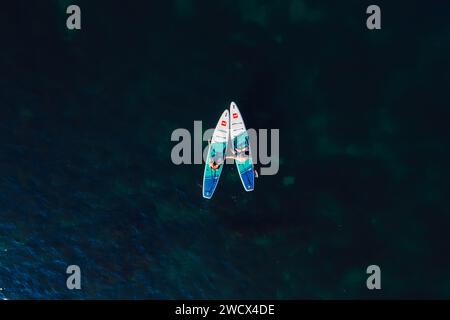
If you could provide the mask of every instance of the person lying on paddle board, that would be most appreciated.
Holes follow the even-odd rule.
[[[224,160],[221,154],[216,154],[214,150],[213,151],[214,155],[210,158],[210,162],[209,165],[212,170],[218,170],[222,164],[223,164]],[[210,148],[211,146],[211,140],[208,140],[208,144]]]
[[[232,159],[236,160],[240,162],[245,162],[249,157],[249,147],[247,146],[241,149],[239,148],[234,149],[237,151],[231,150],[233,154],[232,156],[226,156],[225,159]],[[259,176],[256,169],[254,169],[255,177],[258,178]]]
[[[216,159],[212,157],[211,159],[210,157],[210,164],[209,164],[212,170],[218,170],[223,163],[223,159],[221,158]]]

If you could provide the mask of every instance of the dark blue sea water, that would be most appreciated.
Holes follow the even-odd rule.
[[[63,299],[320,298],[448,298],[450,294],[448,227],[450,223],[448,196],[449,164],[448,132],[450,31],[448,3],[380,2],[383,12],[383,30],[371,32],[365,28],[365,1],[335,2],[299,0],[283,1],[131,1],[76,1],[82,9],[82,30],[69,32],[65,26],[67,0],[38,2],[18,1],[3,4],[0,16],[1,44],[0,60],[0,299]],[[249,128],[280,129],[280,169],[277,175],[260,177],[252,194],[244,191],[234,166],[226,166],[214,198],[209,202],[201,197],[203,165],[175,166],[170,160],[172,131],[180,127],[193,131],[193,120],[202,120],[204,129],[212,127],[232,99],[237,102]],[[382,291],[366,290],[366,268],[373,263],[382,269]],[[82,290],[66,289],[68,265],[81,266]]]

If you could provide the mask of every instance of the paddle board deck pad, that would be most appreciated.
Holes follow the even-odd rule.
[[[228,142],[229,132],[229,111],[225,110],[221,116],[214,131],[210,144],[205,165],[203,180],[203,197],[207,199],[211,199],[213,195],[220,178],[221,173],[224,165]],[[221,165],[216,169],[211,168],[210,164],[214,161]]]
[[[241,181],[246,191],[254,191],[254,183],[255,173],[254,173],[252,157],[250,147],[249,137],[241,114],[236,104],[233,101],[230,106],[230,135],[232,143],[232,147],[235,154],[239,159],[235,159],[236,164]],[[241,159],[245,157],[245,160]]]

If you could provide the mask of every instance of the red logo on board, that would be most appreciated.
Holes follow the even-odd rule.
[[[224,120],[222,120],[221,124],[222,126],[226,126],[227,124],[228,123]]]
[[[238,118],[238,114],[237,113],[233,113],[233,117],[234,119]]]

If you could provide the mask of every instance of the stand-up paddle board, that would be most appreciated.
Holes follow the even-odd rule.
[[[232,147],[236,158],[235,160],[242,183],[246,191],[254,191],[254,181],[255,173],[254,173],[252,157],[250,148],[249,137],[241,114],[236,104],[233,101],[230,106],[230,135],[232,143]]]
[[[211,140],[205,165],[203,181],[203,198],[211,199],[219,181],[222,170],[225,163],[226,152],[228,143],[229,131],[229,113],[226,109],[219,120],[215,129]]]

